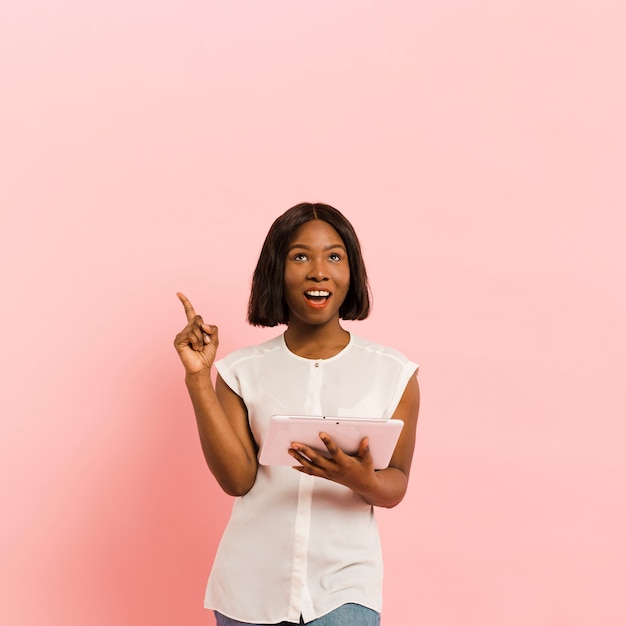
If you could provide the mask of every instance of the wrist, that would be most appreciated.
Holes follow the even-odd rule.
[[[201,385],[206,386],[207,382],[211,383],[211,368],[207,367],[195,372],[186,372],[185,377],[185,382],[187,386]]]

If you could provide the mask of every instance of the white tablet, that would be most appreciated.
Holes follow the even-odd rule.
[[[288,450],[293,442],[303,443],[328,456],[328,451],[319,437],[319,432],[326,432],[345,453],[355,454],[358,450],[361,441],[366,435],[369,439],[370,450],[376,469],[383,469],[388,466],[403,427],[403,421],[396,419],[296,416],[289,415],[275,415],[270,418],[269,430],[259,454],[259,463],[265,465],[297,465],[295,459],[289,455]]]

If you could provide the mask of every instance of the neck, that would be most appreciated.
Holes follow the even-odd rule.
[[[327,325],[302,327],[297,324],[290,324],[284,334],[285,341],[290,351],[299,356],[312,359],[326,359],[336,355],[348,345],[350,338],[350,333],[341,327],[338,321],[336,325],[328,326]]]

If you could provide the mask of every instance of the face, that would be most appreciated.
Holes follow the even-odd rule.
[[[347,295],[350,283],[349,261],[343,240],[332,226],[323,220],[312,220],[302,225],[296,232],[290,244],[285,263],[285,297],[290,313],[289,320],[290,324],[300,321],[306,324],[319,325],[339,321],[339,310]]]

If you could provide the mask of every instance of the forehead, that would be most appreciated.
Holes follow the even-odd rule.
[[[336,245],[345,247],[342,238],[332,225],[322,220],[317,219],[306,222],[299,227],[294,234],[290,242],[291,246],[300,244],[309,246],[316,245],[321,245],[326,247],[330,245]]]

